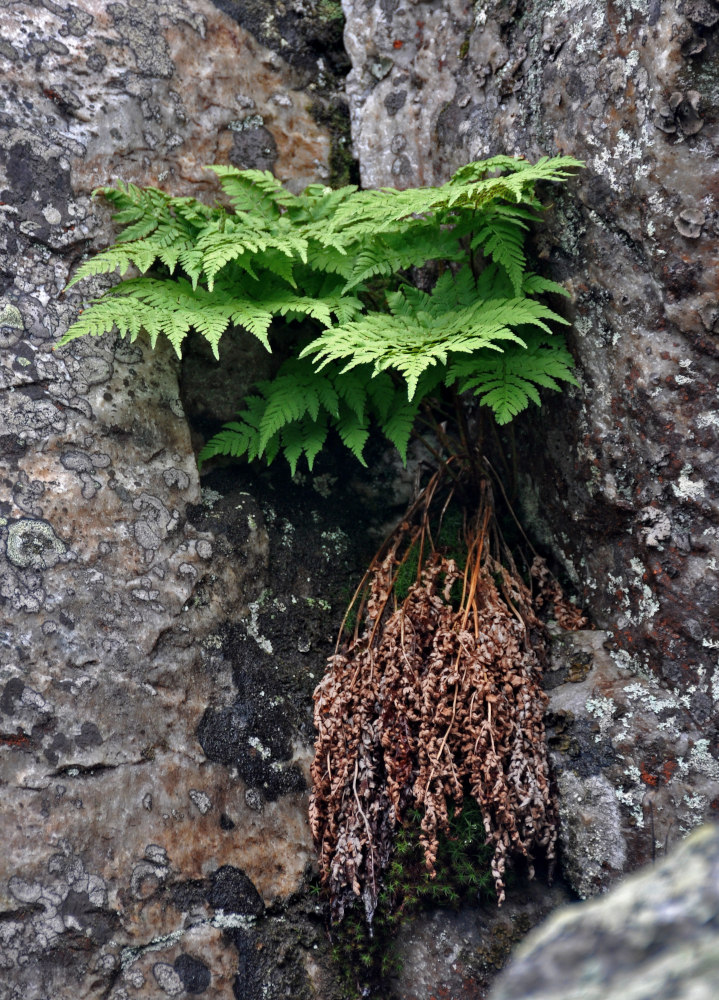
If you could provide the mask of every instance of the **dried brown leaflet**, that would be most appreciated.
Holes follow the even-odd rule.
[[[463,569],[432,539],[429,508],[438,507],[446,492],[442,474],[437,472],[398,528],[377,554],[363,583],[358,621],[365,616],[348,646],[330,658],[327,672],[315,692],[316,753],[312,767],[314,787],[309,816],[319,855],[321,877],[331,896],[333,918],[340,921],[346,907],[361,896],[371,923],[384,873],[391,856],[395,830],[412,808],[422,812],[421,841],[428,870],[433,874],[440,832],[449,833],[450,808],[459,811],[465,794],[470,793],[480,806],[488,842],[495,849],[491,866],[500,905],[504,897],[504,874],[511,855],[526,857],[533,875],[532,859],[539,850],[551,862],[555,853],[557,816],[550,788],[543,719],[546,697],[540,685],[547,630],[535,613],[538,606],[550,601],[570,624],[572,614],[559,589],[539,563],[533,571],[541,586],[536,599],[522,580],[497,530],[489,480],[482,480],[478,512],[463,526],[467,560]],[[398,570],[413,552],[417,562],[417,576],[401,602],[395,592]]]

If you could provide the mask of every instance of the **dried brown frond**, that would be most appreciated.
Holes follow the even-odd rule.
[[[505,867],[512,856],[525,856],[530,865],[538,850],[551,862],[556,852],[557,818],[550,787],[543,719],[546,697],[540,685],[545,630],[535,611],[535,602],[501,543],[494,524],[492,496],[485,481],[479,511],[466,530],[467,560],[464,569],[433,545],[429,530],[429,509],[440,481],[437,475],[375,559],[367,576],[364,628],[345,649],[329,659],[328,671],[315,691],[316,752],[311,771],[314,785],[310,808],[312,832],[318,849],[321,876],[331,895],[333,919],[340,920],[346,907],[361,896],[371,923],[383,874],[391,857],[394,833],[410,808],[422,813],[421,840],[428,872],[434,873],[440,831],[449,832],[450,805],[457,814],[467,788],[481,808],[488,842],[494,847],[492,869],[500,906],[503,899]],[[422,551],[416,581],[399,607],[392,599],[397,570],[413,543]],[[539,594],[557,607],[561,599],[542,576]]]
[[[547,605],[551,607],[555,620],[560,627],[568,631],[574,631],[588,627],[588,620],[580,608],[566,598],[559,583],[549,570],[544,559],[539,556],[535,556],[530,570],[532,578],[537,582],[537,592],[534,598],[535,604],[538,608]]]

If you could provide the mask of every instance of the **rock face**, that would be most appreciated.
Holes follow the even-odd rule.
[[[499,153],[536,157],[564,152],[586,161],[586,168],[565,192],[545,192],[554,205],[535,249],[543,268],[572,293],[567,315],[573,322],[570,338],[581,386],[517,423],[518,483],[525,524],[562,565],[597,623],[611,633],[611,655],[630,692],[619,697],[620,682],[609,683],[614,706],[632,703],[633,693],[657,683],[657,756],[648,756],[646,789],[656,788],[675,767],[662,733],[692,733],[681,759],[706,757],[707,772],[716,773],[719,738],[716,722],[719,699],[719,514],[716,452],[719,421],[716,402],[719,269],[715,252],[719,221],[717,198],[719,5],[715,2],[589,3],[497,0],[470,5],[447,0],[439,4],[345,1],[347,46],[353,65],[348,81],[353,133],[365,184],[402,186],[444,181],[461,163]],[[635,811],[643,779],[617,778],[611,803]],[[716,807],[716,798],[698,791],[704,816]],[[597,791],[597,816],[608,800]],[[630,866],[650,856],[631,853]]]
[[[500,912],[492,905],[463,908],[459,910],[436,908],[405,924],[399,931],[396,946],[402,965],[401,971],[387,986],[384,995],[391,993],[402,1000],[430,1000],[433,996],[456,1000],[476,1000],[486,995],[499,970],[505,966],[513,949],[526,935],[528,931],[554,909],[570,900],[566,887],[557,884],[550,889],[540,881],[509,888],[507,898]]]
[[[719,769],[706,728],[698,725],[691,712],[689,696],[663,688],[655,678],[632,674],[625,666],[617,665],[611,654],[611,634],[597,630],[565,634],[553,640],[551,668],[544,679],[549,695],[546,723],[550,754],[558,791],[562,869],[573,889],[582,899],[608,888],[619,875],[632,871],[648,860],[660,858],[697,825],[716,816]]]
[[[353,575],[374,545],[373,530],[407,499],[391,465],[380,465],[369,482],[337,465],[295,485],[281,474],[214,472],[201,492],[182,397],[198,434],[231,411],[252,370],[264,375],[269,359],[239,343],[226,355],[222,380],[192,344],[183,373],[168,352],[102,338],[51,351],[82,303],[78,291],[62,292],[78,260],[113,238],[107,209],[89,193],[116,178],[212,197],[207,162],[270,169],[297,188],[310,181],[346,181],[351,173],[341,89],[347,59],[339,49],[340,7],[334,0],[143,0],[28,3],[0,0],[0,773],[4,808],[0,870],[0,1000],[124,1000],[200,994],[209,998],[342,998],[319,905],[304,892],[313,854],[305,820],[312,695]],[[716,188],[717,4],[597,4],[345,2],[354,142],[364,183],[404,185],[439,181],[465,160],[504,150],[536,156],[561,149],[589,162],[573,190],[558,197],[537,253],[569,290],[582,389],[521,427],[520,453],[547,455],[545,465],[524,460],[520,491],[535,533],[561,559],[613,644],[610,660],[597,635],[576,640],[554,662],[551,721],[568,875],[579,894],[590,894],[671,842],[716,808],[717,634],[714,382]],[[479,996],[503,954],[479,946],[487,915],[431,915],[407,931],[402,946],[417,969],[392,986],[404,997],[470,988]],[[360,511],[366,495],[385,498],[371,525]],[[536,900],[521,919],[526,927],[545,906]]]
[[[264,981],[269,995],[305,996],[309,982],[300,957],[280,974],[257,956],[269,934],[279,951],[312,951],[321,924],[310,903],[295,912],[291,942],[278,907],[295,892],[312,857],[306,817],[305,748],[297,752],[300,725],[307,731],[311,679],[298,667],[303,696],[290,719],[279,679],[236,690],[240,637],[262,656],[253,631],[260,626],[271,549],[262,522],[237,508],[232,527],[216,527],[212,513],[220,498],[201,492],[178,386],[178,363],[168,352],[102,338],[53,353],[52,344],[75,316],[81,296],[61,292],[78,258],[112,239],[108,213],[89,192],[116,177],[196,194],[210,186],[201,166],[216,161],[271,168],[297,185],[328,177],[335,135],[306,109],[312,104],[330,114],[336,81],[329,66],[323,90],[210,2],[98,2],[81,5],[0,3],[0,451],[0,775],[4,802],[0,870],[0,998],[6,999],[199,995],[252,997]],[[329,635],[324,608],[314,608],[303,627]],[[298,602],[315,596],[306,578]],[[252,927],[269,906],[261,934]]]
[[[657,867],[645,869],[625,881],[599,900],[560,910],[526,940],[491,994],[491,1000],[598,1000],[619,995],[632,1000],[660,996],[669,1000],[681,1000],[690,996],[699,1000],[713,1000],[719,975],[719,826],[703,826]]]

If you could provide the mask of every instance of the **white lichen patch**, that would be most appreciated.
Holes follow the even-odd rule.
[[[626,790],[615,788],[615,798],[628,810],[636,826],[640,828],[644,828],[644,821],[642,803],[645,791],[641,788],[636,786]],[[637,775],[639,778],[639,773],[637,769],[631,767],[631,770],[637,770]]]
[[[682,469],[677,482],[672,484],[672,489],[678,499],[695,501],[701,498],[705,495],[705,484],[701,481],[695,481],[690,478],[694,471],[690,464],[685,464]]]
[[[624,695],[631,701],[641,705],[642,709],[650,711],[657,716],[663,711],[668,710],[675,711],[682,708],[691,708],[691,698],[689,694],[675,695],[661,690],[661,697],[653,693],[646,684],[635,682],[625,686],[623,690]]]
[[[323,598],[304,597],[304,599],[308,607],[313,608],[317,608],[325,612],[331,611],[331,604]],[[293,604],[295,599],[293,597]]]
[[[711,426],[719,428],[719,414],[714,411],[705,411],[697,415],[696,422],[697,426],[701,429]]]
[[[250,746],[259,754],[263,761],[268,760],[271,756],[271,751],[266,747],[262,743],[257,737],[250,737],[247,741]]]
[[[713,673],[710,684],[710,688],[712,700],[715,707],[719,705],[719,662]]]
[[[291,548],[293,544],[294,540],[295,527],[286,519],[282,521],[281,532],[281,545],[287,548]]]
[[[321,534],[321,547],[322,553],[326,561],[330,561],[344,554],[347,550],[349,542],[348,537],[342,529],[338,528],[333,530],[323,531]]]
[[[256,917],[249,915],[243,915],[232,912],[226,913],[222,908],[215,911],[209,922],[212,926],[221,930],[236,929],[250,930],[256,924]]]
[[[712,781],[719,783],[719,762],[711,754],[709,748],[709,740],[702,738],[696,741],[690,752],[687,761],[680,763],[680,770],[683,774],[690,770],[695,770]]]
[[[208,649],[221,650],[224,643],[223,637],[217,633],[210,633],[202,640],[201,644],[204,648]]]
[[[258,645],[266,654],[273,654],[273,647],[271,641],[260,633],[259,616],[267,594],[265,590],[258,600],[249,604],[250,616],[250,620],[246,626],[247,634],[255,640]]]
[[[599,696],[586,699],[585,705],[587,712],[598,720],[600,731],[600,735],[595,736],[595,741],[598,742],[607,735],[611,728],[616,708],[614,701],[610,698]]]
[[[222,499],[222,495],[215,490],[208,487],[203,487],[201,490],[201,501],[202,505],[211,510],[217,502]]]
[[[567,769],[558,776],[560,823],[560,836],[564,850],[565,872],[572,886],[582,899],[594,895],[615,875],[622,872],[626,863],[626,848],[623,834],[621,813],[611,785],[604,777],[595,774],[583,779]]]

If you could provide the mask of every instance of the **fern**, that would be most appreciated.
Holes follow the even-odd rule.
[[[471,392],[478,397],[481,403],[491,408],[498,423],[506,424],[532,402],[541,405],[538,387],[559,390],[561,381],[578,384],[572,373],[573,360],[561,338],[529,331],[524,334],[524,347],[520,349],[510,347],[499,357],[476,355],[466,359],[459,359],[448,366],[445,385],[457,385],[460,392]]]
[[[354,321],[329,327],[302,352],[302,356],[314,355],[321,369],[331,362],[344,362],[343,373],[360,364],[372,363],[374,373],[392,368],[406,379],[409,400],[414,397],[420,375],[431,365],[446,365],[452,353],[471,353],[485,349],[502,351],[502,342],[513,341],[525,346],[513,329],[522,325],[534,325],[549,333],[545,320],[565,321],[545,305],[528,297],[482,299],[478,297],[470,268],[463,268],[455,278],[448,270],[438,281],[431,295],[406,285],[386,295],[389,312],[366,315]]]
[[[274,380],[258,384],[237,417],[203,448],[199,461],[220,455],[270,462],[282,452],[294,471],[303,456],[310,469],[331,432],[337,435],[362,463],[371,426],[379,427],[404,458],[421,409],[447,387],[473,396],[503,424],[540,397],[539,389],[556,390],[572,380],[572,358],[551,325],[565,322],[540,296],[567,292],[559,285],[528,270],[525,249],[526,230],[542,215],[535,189],[538,182],[565,182],[581,163],[565,156],[536,162],[502,156],[462,167],[445,185],[420,189],[361,191],[350,185],[336,191],[316,183],[294,196],[271,173],[214,165],[224,201],[213,205],[123,183],[97,191],[115,208],[114,221],[123,228],[116,243],[82,264],[68,287],[96,275],[135,273],[90,302],[58,344],[111,331],[134,340],[144,330],[153,346],[164,336],[181,357],[183,341],[192,330],[204,337],[219,358],[222,337],[241,327],[271,349],[272,320],[301,321],[303,334],[290,340],[289,355]],[[408,280],[413,269],[433,263],[440,273],[431,291],[421,291]]]

